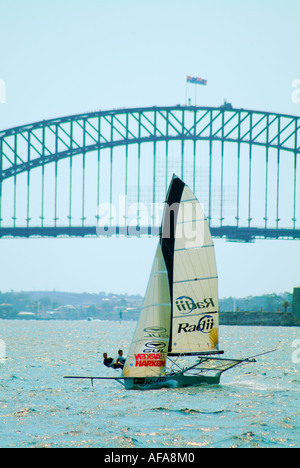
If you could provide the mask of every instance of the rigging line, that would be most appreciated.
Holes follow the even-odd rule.
[[[179,371],[183,371],[184,368],[178,364],[168,356],[168,359],[171,361],[172,365],[178,366],[177,367],[181,370]],[[172,368],[172,366],[170,369],[171,372]]]
[[[271,350],[258,354],[251,356],[245,359],[242,360],[244,361],[248,361],[246,360],[252,359],[256,357],[257,357],[267,354],[277,351],[277,348],[276,348],[272,350]]]

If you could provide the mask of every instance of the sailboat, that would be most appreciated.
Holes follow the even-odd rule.
[[[167,387],[178,387],[195,386],[203,384],[219,384],[221,375],[226,371],[245,362],[256,362],[255,356],[244,359],[227,359],[220,357],[225,352],[219,349],[219,324],[218,279],[214,246],[208,223],[200,203],[188,186],[174,174],[166,198],[158,245],[141,313],[121,376],[115,377],[85,377],[69,376],[65,378],[79,378],[95,380],[108,379],[116,380],[128,389],[146,390]]]
[[[203,384],[218,384],[222,373],[246,360],[215,358],[225,352],[219,350],[219,323],[218,280],[214,246],[208,223],[200,203],[188,186],[174,174],[166,198],[159,240],[141,314],[123,371],[125,389],[142,389],[175,386],[182,387]],[[190,357],[197,361],[187,363]]]

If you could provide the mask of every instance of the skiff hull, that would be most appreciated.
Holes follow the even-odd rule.
[[[176,373],[178,374],[156,377],[134,378],[126,378],[124,382],[125,382],[125,388],[128,390],[147,390],[165,388],[176,388],[192,386],[197,386],[205,384],[209,384],[216,385],[220,383],[220,379],[221,373],[213,376],[203,375],[191,376],[193,375],[185,375],[182,373]]]

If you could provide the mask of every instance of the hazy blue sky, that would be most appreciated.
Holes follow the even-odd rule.
[[[0,129],[39,120],[101,109],[140,106],[184,104],[186,74],[200,76],[208,80],[208,85],[198,90],[198,105],[220,105],[225,98],[237,107],[300,115],[300,105],[292,101],[293,81],[300,78],[300,0],[125,0],[106,1],[100,0],[54,0],[50,2],[41,0],[0,0],[0,79],[6,83],[6,103],[0,103]],[[111,291],[143,294],[147,283],[157,239],[72,239],[0,240],[0,290],[29,290]],[[261,241],[247,245],[216,240],[216,247],[221,296],[239,296],[289,290],[300,283],[300,242],[282,241]]]

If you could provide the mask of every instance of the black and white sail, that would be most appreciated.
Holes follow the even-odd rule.
[[[160,241],[168,272],[171,298],[171,329],[169,345],[169,354],[173,355],[182,354],[196,354],[218,349],[219,310],[218,299],[218,281],[214,247],[208,223],[201,206],[199,202],[189,187],[174,175],[168,192],[164,214]]]

